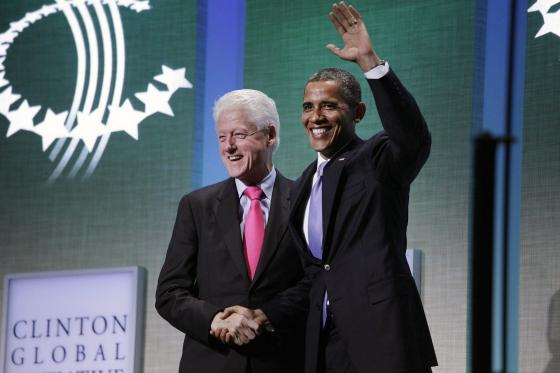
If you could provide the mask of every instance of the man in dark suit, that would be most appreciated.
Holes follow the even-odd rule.
[[[351,74],[341,69],[323,69],[311,76],[305,87],[301,120],[312,147],[318,154],[318,160],[312,163],[295,183],[291,200],[290,229],[308,267],[316,272],[310,293],[310,306],[306,330],[306,372],[366,373],[429,372],[437,362],[421,301],[405,257],[409,188],[430,153],[431,138],[425,122],[413,98],[399,81],[386,62],[381,60],[374,51],[367,30],[359,13],[352,7],[341,2],[334,5],[329,17],[344,41],[344,48],[338,48],[331,44],[326,47],[341,58],[357,63],[364,72],[375,99],[384,130],[365,141],[356,136],[355,125],[363,119],[366,108],[361,99],[360,85]]]
[[[284,177],[272,166],[272,155],[279,143],[280,124],[274,101],[261,92],[253,90],[238,90],[226,94],[215,103],[214,112],[221,158],[231,178],[193,192],[182,198],[165,260],[159,277],[156,295],[156,307],[161,316],[178,329],[186,334],[179,372],[200,373],[224,372],[239,373],[301,372],[303,368],[303,339],[308,293],[301,281],[303,274],[301,261],[287,228],[289,209],[289,192],[292,182]]]

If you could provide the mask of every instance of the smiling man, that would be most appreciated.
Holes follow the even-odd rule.
[[[295,183],[290,218],[290,230],[313,279],[306,333],[306,373],[353,373],[431,372],[431,367],[438,364],[420,298],[406,260],[406,234],[410,185],[427,159],[431,143],[430,133],[415,101],[386,63],[377,56],[362,18],[356,9],[340,1],[328,16],[345,43],[342,49],[329,43],[328,48],[342,59],[354,62],[361,68],[373,93],[384,130],[365,141],[355,134],[356,125],[364,118],[366,108],[361,99],[360,85],[351,73],[334,68],[320,70],[309,78],[304,90],[301,121],[311,146],[317,153],[317,158]]]
[[[156,297],[156,308],[161,315],[176,328],[186,334],[179,372],[227,372],[238,373],[301,372],[303,368],[303,337],[308,298],[308,287],[302,278],[303,272],[300,259],[287,230],[289,207],[289,189],[292,182],[282,176],[273,166],[272,157],[279,144],[280,124],[274,101],[261,92],[247,89],[229,92],[215,103],[214,114],[221,158],[229,174],[229,179],[190,193],[181,200],[172,236],[158,282]]]

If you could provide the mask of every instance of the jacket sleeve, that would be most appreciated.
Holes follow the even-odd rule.
[[[261,306],[262,309],[275,329],[288,330],[294,327],[299,327],[303,325],[306,317],[309,305],[309,293],[315,269],[310,265],[304,267],[304,276],[293,286],[277,294],[266,303]]]
[[[185,196],[180,202],[176,220],[164,263],[159,276],[156,292],[156,302],[155,307],[160,315],[176,328],[199,342],[209,345],[217,341],[209,335],[210,327],[213,318],[220,310],[217,306],[197,298],[196,293],[198,242],[196,223],[189,196]]]
[[[430,151],[431,143],[431,136],[425,121],[413,97],[401,83],[393,71],[389,70],[385,76],[379,79],[367,79],[374,96],[378,112],[385,132],[380,137],[382,145],[374,147],[373,159],[375,164],[382,170],[381,175],[386,175],[399,184],[410,184],[416,176],[427,159]]]

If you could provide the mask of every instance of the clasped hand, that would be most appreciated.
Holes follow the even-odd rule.
[[[217,338],[222,342],[228,344],[234,344],[240,346],[248,343],[262,333],[263,329],[270,325],[268,319],[262,310],[259,309],[253,310],[237,305],[226,308],[223,312],[219,312],[214,318],[211,324],[211,329],[210,334]]]

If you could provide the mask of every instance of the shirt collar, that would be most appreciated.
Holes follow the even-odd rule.
[[[273,165],[272,169],[268,175],[266,176],[258,183],[256,185],[260,187],[264,194],[266,198],[271,199],[271,197],[275,181],[276,175],[276,171],[274,165]],[[236,178],[235,181],[239,199],[243,194],[247,186],[242,181]]]
[[[317,166],[316,170],[320,169],[319,168],[322,164],[330,161],[330,159],[324,158],[321,154],[320,152],[317,152],[318,159],[317,162]]]

